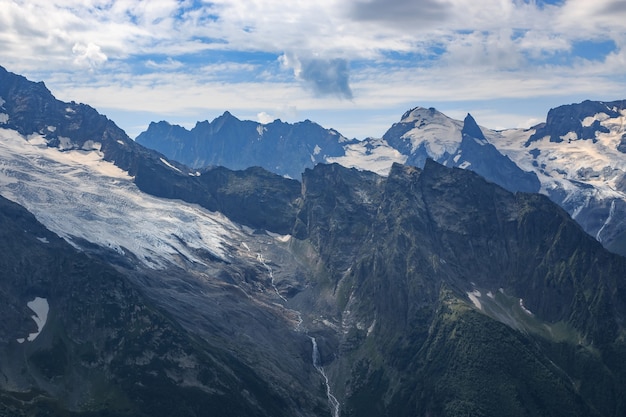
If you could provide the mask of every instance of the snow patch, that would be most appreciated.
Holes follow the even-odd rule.
[[[455,164],[458,163],[459,160],[461,156],[460,152],[459,154],[455,155],[453,159],[453,160]]]
[[[49,243],[48,239],[45,237],[36,237],[36,239],[42,243],[47,244]]]
[[[102,145],[100,142],[96,142],[92,140],[88,140],[86,141],[85,141],[82,147],[83,150],[88,151],[100,151],[102,147]]]
[[[47,126],[46,129],[48,132],[52,132],[51,133],[56,131],[57,127],[55,126]]]
[[[177,168],[170,163],[166,160],[164,158],[160,158],[160,160],[163,164],[176,171],[181,172],[180,169]]]
[[[402,154],[395,149],[388,145],[386,141],[382,139],[368,139],[368,140],[346,145],[344,156],[326,158],[326,163],[337,163],[348,168],[356,168],[358,169],[372,171],[382,176],[387,176],[391,167],[394,162],[403,164],[407,161],[407,156]]]
[[[43,329],[47,321],[49,310],[49,306],[48,302],[46,298],[37,297],[33,300],[28,302],[27,305],[35,314],[31,317],[35,322],[37,326],[37,332],[29,334],[29,335],[26,339],[22,338],[18,338],[17,341],[19,343],[24,343],[25,340],[33,342],[39,335]]]
[[[256,129],[259,136],[263,136],[263,135],[266,130],[266,129],[263,125],[259,124]]]
[[[276,237],[276,240],[283,243],[289,242],[292,236],[288,234],[289,235],[280,235]]]
[[[576,132],[569,132],[565,135],[560,136],[561,139],[565,141],[573,141],[578,140],[578,136]]]
[[[367,336],[368,336],[372,333],[375,328],[376,323],[376,319],[375,318],[369,327],[368,326],[367,332]]]
[[[318,155],[321,151],[322,149],[317,145],[316,145],[313,152],[313,155]]]
[[[527,314],[531,316],[534,316],[534,314],[524,306],[523,301],[523,299],[520,299],[519,301],[519,305],[522,310]]]
[[[463,169],[467,169],[470,165],[471,167],[471,162],[467,161],[465,161],[459,165],[459,168]]]
[[[1,96],[0,99],[0,107],[3,107],[6,102]]]
[[[481,292],[478,290],[474,290],[470,292],[467,292],[467,295],[474,305],[474,306],[480,310],[482,310],[482,305],[479,299],[481,296]]]
[[[596,121],[598,121],[602,122],[609,119],[611,117],[605,113],[601,112],[593,116],[589,116],[585,118],[581,121],[582,126],[585,127],[589,127],[593,125]]]
[[[4,113],[0,113],[0,124],[5,124],[7,123],[9,119],[9,115]]]
[[[59,136],[58,138],[59,140],[59,144],[58,149],[61,150],[69,150],[74,149],[74,145],[71,140],[70,138],[66,137]]]

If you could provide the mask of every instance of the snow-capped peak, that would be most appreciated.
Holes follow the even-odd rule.
[[[411,152],[415,152],[418,147],[423,144],[430,156],[435,159],[442,157],[445,153],[452,154],[458,149],[462,136],[463,122],[451,118],[433,108],[416,107],[403,115],[400,123],[413,125],[412,127],[403,134],[401,138],[410,140],[411,144]]]

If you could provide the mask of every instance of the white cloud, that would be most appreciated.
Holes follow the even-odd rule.
[[[63,99],[88,102],[98,107],[177,116],[228,110],[247,113],[253,118],[260,114],[281,116],[282,109],[297,108],[298,112],[353,111],[386,107],[395,108],[431,102],[485,100],[496,98],[558,97],[567,94],[583,99],[626,92],[623,68],[626,64],[626,8],[623,1],[595,0],[568,0],[556,5],[540,5],[533,0],[466,0],[257,0],[178,1],[174,0],[32,0],[28,2],[0,1],[0,64],[45,83]],[[592,62],[579,58],[560,63],[552,58],[573,52],[573,45],[580,40],[613,41],[618,47],[603,60]],[[543,115],[523,114],[525,120]]]
[[[94,69],[98,67],[102,64],[107,61],[107,56],[101,51],[101,47],[91,42],[87,44],[76,43],[72,48],[72,52],[75,56],[73,63],[82,68]]]
[[[257,114],[257,121],[262,124],[266,124],[270,123],[276,119],[276,118],[265,112],[261,112]]]
[[[176,70],[183,67],[183,63],[177,60],[175,60],[170,57],[168,57],[165,61],[157,62],[153,60],[149,60],[145,62],[146,67],[156,70]]]

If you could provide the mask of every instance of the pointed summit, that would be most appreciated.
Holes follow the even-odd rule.
[[[474,138],[482,140],[486,140],[484,135],[482,131],[470,113],[468,113],[464,120],[464,123],[462,131],[463,136],[467,135]]]
[[[231,113],[229,111],[225,111],[223,114],[215,119],[214,119],[213,123],[214,123],[218,121],[223,121],[232,120],[239,121],[239,119]]]

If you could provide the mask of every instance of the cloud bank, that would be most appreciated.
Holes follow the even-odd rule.
[[[278,108],[291,108],[318,120],[338,118],[355,127],[357,115],[383,108],[398,114],[415,105],[458,107],[462,102],[485,109],[485,114],[496,114],[500,105],[492,100],[536,100],[536,113],[519,114],[519,121],[543,116],[549,106],[585,99],[617,99],[626,88],[626,7],[623,0],[453,0],[280,0],[214,0],[210,2],[191,0],[38,0],[22,1],[0,0],[0,65],[45,83],[62,99],[85,101],[111,113],[137,111],[135,120],[150,117],[209,117],[227,110],[254,118],[260,113],[275,114]],[[464,110],[478,112],[473,106]]]

